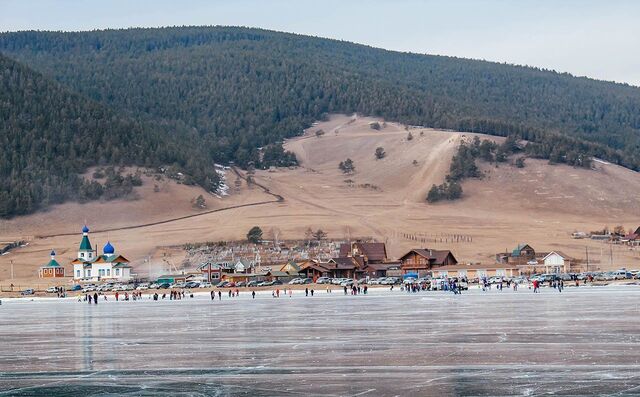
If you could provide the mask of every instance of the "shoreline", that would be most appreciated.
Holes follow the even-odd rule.
[[[217,291],[221,292],[223,300],[251,297],[251,292],[256,291],[256,298],[269,297],[275,290],[280,289],[280,298],[275,297],[272,299],[280,299],[289,298],[288,291],[293,290],[292,297],[299,297],[310,298],[322,296],[354,296],[349,292],[345,295],[342,288],[331,287],[328,293],[326,288],[322,288],[323,284],[318,285],[310,284],[309,291],[314,290],[314,295],[304,296],[305,287],[300,285],[286,286],[287,294],[285,294],[285,288],[238,288],[239,297],[228,297],[229,290],[235,291],[237,289],[221,288],[184,290],[185,297],[177,300],[186,300],[205,297],[210,299],[211,291],[216,292],[215,301],[219,301]],[[0,296],[0,302],[36,302],[77,301],[80,296],[83,300],[85,295],[94,295],[94,291],[87,293],[69,293],[66,297],[62,298],[45,294],[40,295],[20,296],[19,292],[13,296]],[[436,294],[453,296],[452,292],[439,290],[435,291],[428,290],[411,293],[401,290],[399,286],[394,286],[393,290],[386,286],[368,286],[368,294],[360,293],[355,296],[379,295],[383,294],[391,296],[411,296],[421,294],[427,296],[431,296]],[[580,286],[570,285],[565,286],[563,290],[576,290],[614,288],[629,288],[640,287],[640,281],[636,282],[631,282],[580,284]],[[463,291],[461,295],[478,293],[485,294],[500,293],[504,294],[511,293],[534,293],[531,284],[520,285],[517,291],[504,287],[502,291],[494,287],[483,293],[479,284],[473,284],[468,290]],[[162,290],[118,291],[120,297],[124,297],[124,293],[141,292],[142,296],[141,301],[153,301],[152,297],[154,293],[158,293],[159,297],[158,301],[171,301],[168,296],[172,290],[167,288]],[[110,291],[105,293],[98,293],[101,298],[98,303],[116,302],[115,297],[115,292]],[[548,291],[559,294],[554,287],[541,286],[541,291]],[[162,294],[168,295],[165,299],[161,298]],[[108,297],[107,301],[102,300],[104,296]],[[120,298],[118,302],[127,302]],[[136,302],[130,298],[129,301]],[[193,294],[193,298],[188,295]]]

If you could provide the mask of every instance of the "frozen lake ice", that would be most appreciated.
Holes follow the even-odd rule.
[[[259,294],[254,301],[248,294],[213,302],[203,295],[176,301],[102,302],[96,306],[69,300],[4,300],[0,308],[0,395],[35,396],[74,395],[88,396],[159,395],[337,396],[486,395],[640,395],[640,287],[581,287],[558,292],[545,287],[539,295],[526,289],[483,292],[475,289],[459,296],[443,292],[406,293],[401,291],[371,290],[368,296],[345,296],[340,292],[318,292],[311,298],[297,290],[292,297],[271,298],[270,293]]]

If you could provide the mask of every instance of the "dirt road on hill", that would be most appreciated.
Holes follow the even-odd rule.
[[[254,181],[252,184],[261,188],[263,192],[274,197],[274,200],[268,200],[251,203],[229,206],[201,212],[201,213],[182,216],[154,222],[111,228],[93,230],[94,233],[108,232],[128,230],[160,225],[182,220],[199,217],[210,214],[234,209],[259,206],[274,203],[279,203],[284,202],[284,197],[278,194],[271,192],[270,189],[263,185]],[[48,238],[68,236],[76,236],[78,232],[73,232],[71,233],[64,233],[45,235],[36,235],[35,238]],[[237,170],[236,167],[231,167],[235,174],[246,181],[247,177]]]

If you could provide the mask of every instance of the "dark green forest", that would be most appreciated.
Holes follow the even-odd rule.
[[[203,164],[212,161],[259,167],[296,165],[295,157],[281,149],[281,140],[299,134],[314,121],[334,112],[348,113],[355,112],[410,124],[515,137],[528,140],[527,155],[580,166],[588,157],[595,156],[636,170],[640,169],[640,88],[599,81],[533,68],[448,57],[393,52],[346,42],[255,29],[228,27],[174,27],[155,29],[131,29],[68,33],[62,32],[21,32],[0,34],[0,52],[27,65],[72,91],[101,104],[167,145],[178,142],[179,148],[162,146],[166,153],[151,156],[148,162],[180,161],[186,169],[202,175],[195,180],[202,181]],[[123,161],[122,150],[107,158],[103,161]]]
[[[218,176],[214,171],[209,175],[208,167],[195,167],[190,165],[189,157],[198,151],[192,148],[188,150],[163,133],[121,116],[99,104],[75,94],[22,65],[0,55],[0,152],[0,217],[27,214],[49,205],[70,200],[85,201],[100,198],[103,194],[114,195],[113,183],[102,186],[94,181],[86,181],[78,175],[85,171],[88,166],[112,164],[127,165],[158,166],[162,164],[173,164],[184,167],[199,178],[197,182],[203,185],[217,186]]]

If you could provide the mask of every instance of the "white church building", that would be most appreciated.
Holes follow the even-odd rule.
[[[82,230],[82,238],[78,252],[78,257],[70,263],[73,265],[73,276],[74,280],[90,281],[112,281],[125,282],[132,279],[131,272],[131,267],[128,259],[116,253],[113,245],[109,242],[104,246],[102,255],[98,255],[97,247],[93,248],[88,237],[89,232],[89,228],[85,225]]]

